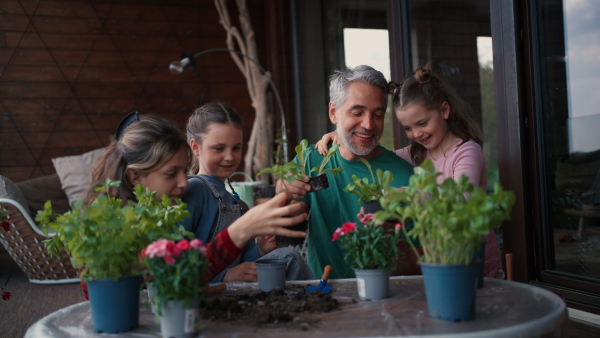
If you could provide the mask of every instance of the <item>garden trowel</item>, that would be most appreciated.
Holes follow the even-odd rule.
[[[308,293],[313,291],[318,290],[326,294],[330,294],[332,287],[331,285],[326,285],[327,283],[328,278],[333,269],[331,265],[327,265],[324,269],[324,272],[318,286],[310,285],[307,287],[306,292]]]

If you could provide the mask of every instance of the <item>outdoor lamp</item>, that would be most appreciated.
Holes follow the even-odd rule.
[[[215,48],[202,51],[195,54],[186,51],[182,52],[182,59],[171,62],[169,66],[169,71],[174,75],[178,75],[182,73],[185,68],[195,68],[195,59],[201,55],[216,52],[233,52],[249,60],[255,64],[263,74],[268,73],[261,64],[247,55],[237,50],[224,48]],[[281,122],[282,134],[281,136],[285,146],[283,148],[284,161],[286,162],[289,160],[287,142],[288,142],[285,115],[283,105],[278,91],[270,75],[268,79],[273,92],[275,96],[279,107]]]

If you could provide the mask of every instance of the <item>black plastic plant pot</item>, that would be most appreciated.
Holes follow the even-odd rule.
[[[276,236],[276,241],[278,245],[278,246],[282,247],[283,246],[296,246],[300,245],[305,241],[304,237],[297,238],[293,237],[280,236]],[[295,231],[304,231],[306,232],[308,228],[308,220],[306,220],[302,222],[292,226],[286,227],[289,229]]]
[[[379,201],[377,200],[372,200],[374,201],[364,202],[364,212],[365,214],[374,213],[378,211],[383,210]]]
[[[314,192],[319,191],[325,189],[329,187],[328,178],[326,174],[323,174],[318,176],[312,177],[310,178],[308,183],[311,185],[311,192]]]

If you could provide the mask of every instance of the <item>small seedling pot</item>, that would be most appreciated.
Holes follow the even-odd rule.
[[[255,262],[258,278],[258,284],[259,290],[267,292],[273,289],[279,288],[280,289],[285,289],[287,261],[282,259],[260,259]]]
[[[379,201],[378,200],[374,200],[372,201],[364,202],[364,213],[367,214],[372,213],[372,214],[378,211],[383,210],[381,205]]]
[[[319,191],[325,189],[329,187],[328,178],[326,174],[322,174],[322,175],[311,177],[308,182],[311,186],[311,192],[314,192]]]

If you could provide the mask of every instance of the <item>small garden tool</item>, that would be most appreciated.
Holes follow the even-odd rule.
[[[324,272],[318,286],[310,285],[307,287],[306,292],[308,293],[313,291],[318,290],[326,294],[330,294],[332,287],[331,285],[326,285],[327,283],[328,278],[333,269],[331,265],[327,265],[324,269]]]

